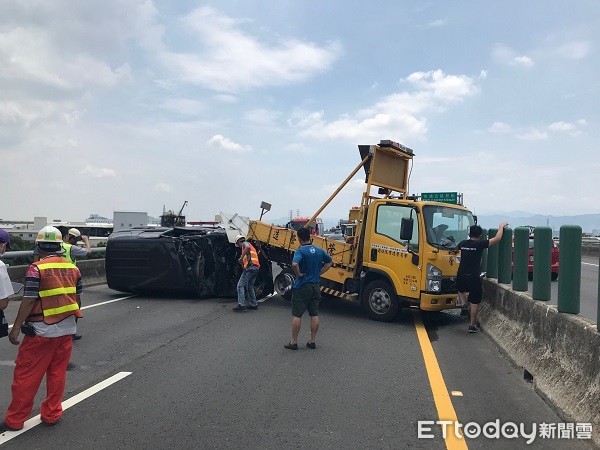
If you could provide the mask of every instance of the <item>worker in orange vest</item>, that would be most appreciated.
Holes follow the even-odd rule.
[[[12,400],[8,408],[3,424],[0,424],[0,432],[8,430],[16,431],[22,429],[32,410],[34,398],[45,374],[47,385],[47,395],[40,408],[42,422],[48,425],[55,425],[62,416],[62,402],[66,380],[66,371],[70,358],[72,347],[72,336],[76,331],[76,318],[82,317],[80,306],[80,295],[82,291],[81,274],[77,267],[62,257],[62,237],[59,230],[51,226],[45,226],[37,235],[36,244],[41,259],[30,265],[27,271],[24,296],[12,329],[9,335],[10,342],[15,345],[20,345],[15,364],[12,392]],[[21,344],[19,336],[21,330],[25,336]]]
[[[238,261],[242,266],[243,270],[237,285],[238,305],[232,309],[236,312],[242,312],[246,310],[258,310],[258,305],[254,288],[254,282],[259,272],[260,264],[258,254],[255,248],[251,243],[247,242],[243,235],[238,235],[235,242],[236,246],[241,248],[241,255]],[[246,307],[246,297],[248,297],[248,307]]]

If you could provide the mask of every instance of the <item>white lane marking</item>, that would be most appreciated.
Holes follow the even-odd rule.
[[[131,298],[136,296],[136,294],[134,294],[128,296],[111,300],[81,307],[81,310],[86,310],[84,309],[92,308],[97,306],[101,306],[107,304],[123,300]]]
[[[71,407],[111,385],[132,374],[131,372],[119,372],[111,377],[91,387],[67,400],[62,402],[63,411]],[[23,429],[16,431],[7,431],[1,434],[0,435],[0,445],[1,445],[11,440],[21,434],[29,430],[42,423],[40,415],[33,417],[25,422]]]
[[[111,300],[81,307],[80,309],[82,310],[95,307],[97,306],[101,306],[107,304],[119,301],[131,298],[136,296],[138,294],[134,294],[132,295],[126,296],[124,297]],[[14,324],[10,324],[8,329],[12,328]]]
[[[257,303],[262,303],[278,294],[274,293],[271,293],[262,299],[258,300],[257,299]]]
[[[599,267],[599,264],[589,263],[583,262],[580,264],[594,266],[596,267]]]

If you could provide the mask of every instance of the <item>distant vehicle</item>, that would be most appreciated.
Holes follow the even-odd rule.
[[[340,232],[336,232],[338,233],[325,233],[323,237],[327,239],[332,240],[345,241],[344,236],[344,234]]]
[[[286,227],[297,231],[306,225],[310,218],[308,217],[295,217],[290,220],[286,225]],[[316,218],[315,220],[309,227],[311,231],[311,235],[315,235],[322,236],[324,233],[324,226],[323,222],[321,218]]]
[[[551,281],[557,281],[559,274],[559,248],[556,243],[556,239],[553,239],[552,243],[551,260]],[[529,237],[528,250],[528,274],[529,280],[533,280],[533,273],[534,251],[534,237],[531,233]]]
[[[552,244],[551,263],[551,280],[554,281],[558,279],[559,273],[559,248],[553,240]],[[534,239],[533,235],[530,235],[529,241],[528,274],[531,281],[533,278],[533,271],[534,249]]]

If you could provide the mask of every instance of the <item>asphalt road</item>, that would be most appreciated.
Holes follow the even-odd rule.
[[[60,424],[51,428],[36,426],[2,444],[8,433],[0,437],[0,447],[17,449],[164,448],[446,448],[440,426],[432,428],[433,439],[419,439],[417,421],[437,421],[451,409],[461,423],[475,422],[481,425],[493,421],[523,423],[529,432],[533,424],[564,422],[534,391],[532,387],[483,334],[468,335],[465,318],[453,313],[422,315],[426,330],[417,337],[421,315],[405,309],[391,324],[369,321],[355,304],[326,299],[321,306],[321,326],[316,349],[284,350],[283,345],[289,340],[290,306],[277,295],[262,302],[258,311],[232,312],[233,301],[220,299],[198,300],[183,298],[127,298],[103,286],[88,288],[84,294],[85,316],[79,323],[83,339],[75,342],[64,399],[68,399],[123,371],[125,377],[66,409]],[[590,449],[587,441],[537,438],[530,446],[522,439],[492,439],[481,437],[466,440],[466,445],[447,448],[495,449],[543,448],[548,449]],[[0,414],[4,412],[10,400],[10,386],[17,347],[0,338]],[[304,320],[300,343],[307,342],[308,320]],[[15,317],[17,302],[6,310],[9,321]],[[33,414],[38,414],[42,395],[37,396]],[[439,367],[440,377],[436,378],[435,367]]]

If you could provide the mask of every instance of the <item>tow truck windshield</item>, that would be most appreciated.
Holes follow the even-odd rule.
[[[451,250],[455,249],[458,243],[468,238],[469,227],[475,223],[472,213],[468,211],[460,210],[449,207],[437,206],[430,205],[423,208],[426,230],[427,242],[431,245],[439,249],[447,249]]]

